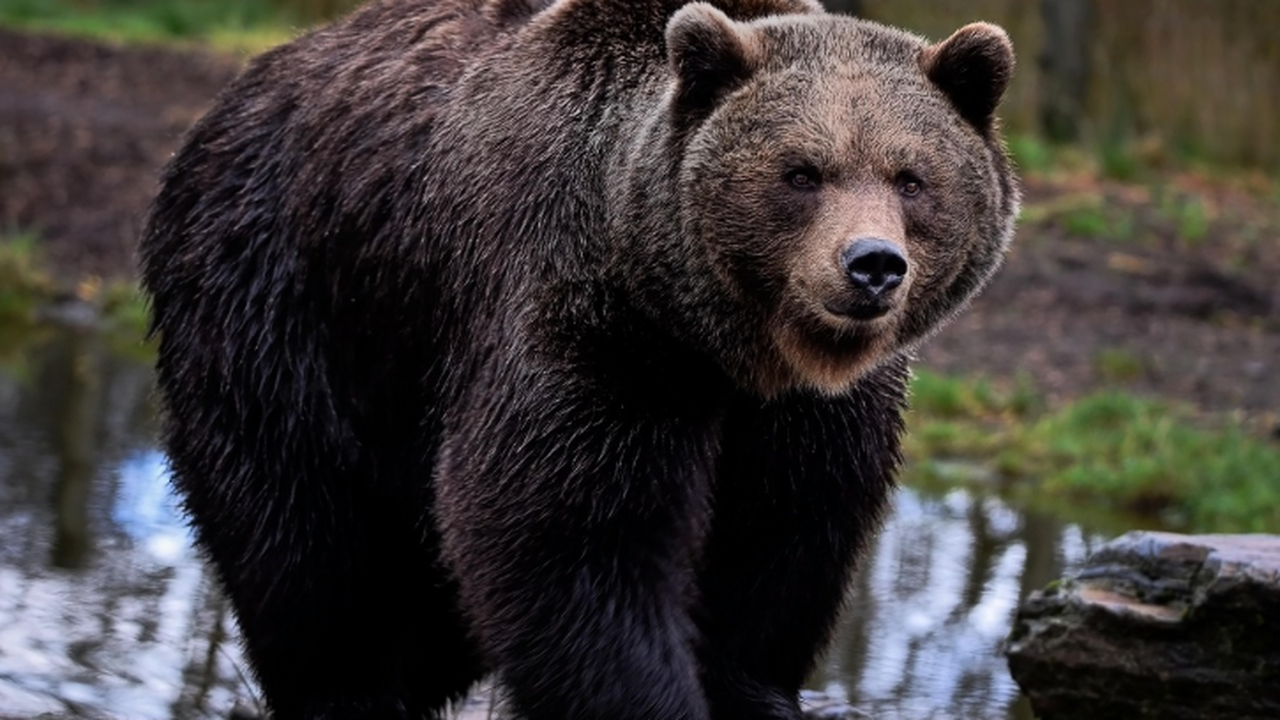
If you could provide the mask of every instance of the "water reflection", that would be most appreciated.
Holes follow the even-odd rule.
[[[0,365],[0,715],[29,716],[51,711],[92,718],[106,715],[132,719],[225,717],[232,706],[250,697],[234,643],[227,641],[228,613],[189,543],[187,532],[166,485],[163,458],[154,448],[155,425],[150,374],[143,364],[110,354],[96,334],[67,332],[48,339]]]
[[[34,716],[43,712],[137,720],[226,718],[233,705],[254,706],[227,608],[190,545],[190,537],[166,484],[165,458],[156,449],[151,377],[145,364],[110,353],[102,339],[90,333],[64,333],[0,361],[0,716]],[[939,498],[907,491],[874,547],[854,588],[851,612],[840,628],[838,642],[813,685],[843,696],[881,720],[1028,718],[999,650],[1018,600],[1081,560],[1098,540],[1051,517],[1019,513],[997,501],[957,492]]]
[[[1081,562],[1100,538],[1085,536],[1079,528],[1046,516],[1018,513],[997,500],[957,491],[940,498],[929,498],[907,490],[899,496],[895,512],[875,544],[854,586],[851,611],[842,625],[832,655],[815,682],[822,689],[847,696],[854,705],[883,720],[920,720],[928,718],[1030,718],[1001,654],[1001,643],[1009,631],[1011,617],[1022,597],[1061,575],[1065,567]]]

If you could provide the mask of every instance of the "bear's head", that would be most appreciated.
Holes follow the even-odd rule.
[[[683,147],[678,175],[682,235],[704,256],[719,289],[745,320],[736,360],[740,379],[766,394],[800,386],[839,393],[876,365],[920,341],[960,309],[997,270],[1012,234],[1019,193],[993,116],[1015,65],[1012,47],[1004,30],[986,23],[967,25],[937,45],[870,22],[826,14],[780,16],[739,23],[706,3],[692,3],[674,15],[667,26],[667,47],[673,80],[665,121]],[[734,339],[721,337],[721,355]]]

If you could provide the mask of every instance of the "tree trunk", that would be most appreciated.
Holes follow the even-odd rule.
[[[1041,0],[1040,7],[1045,32],[1043,49],[1039,61],[1041,71],[1039,99],[1039,114],[1042,132],[1050,140],[1056,142],[1074,142],[1080,138],[1084,121],[1090,69],[1089,57],[1092,22],[1091,0]]]

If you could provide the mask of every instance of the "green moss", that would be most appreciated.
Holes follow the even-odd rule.
[[[939,471],[957,460],[985,463],[999,479],[1012,499],[1040,503],[1076,502],[1104,512],[1150,518],[1154,524],[1199,532],[1271,532],[1280,526],[1280,445],[1251,433],[1235,419],[1198,417],[1185,407],[1115,392],[1095,394],[1056,408],[1026,413],[1012,412],[1012,391],[989,383],[949,378],[922,372],[918,374],[915,387],[925,387],[929,399],[948,398],[947,403],[914,403],[908,418],[906,482],[936,486],[940,483],[966,484],[966,473]]]

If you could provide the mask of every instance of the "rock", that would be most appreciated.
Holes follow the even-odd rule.
[[[1077,719],[1274,720],[1280,717],[1280,537],[1261,535],[1185,535],[1133,531],[1102,547],[1078,574],[1032,594],[1020,609],[1006,648],[1010,669],[1041,720]]]

